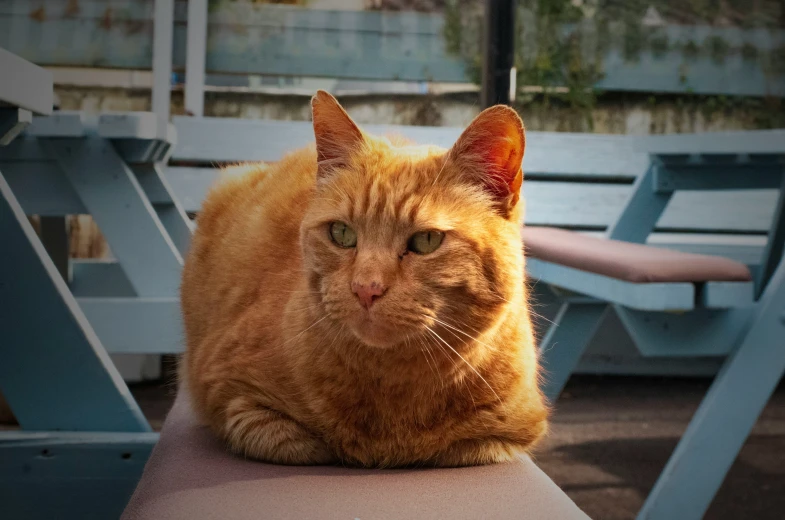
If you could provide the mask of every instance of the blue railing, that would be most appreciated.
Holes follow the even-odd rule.
[[[469,82],[465,60],[448,52],[444,35],[445,17],[439,13],[347,11],[323,11],[287,6],[227,2],[218,4],[210,11],[206,62],[208,72],[412,81]],[[666,25],[656,31],[671,44],[663,51],[642,50],[632,60],[626,55],[618,41],[599,52],[601,79],[594,85],[601,90],[760,96],[785,96],[785,31],[778,29],[749,29]],[[150,69],[152,52],[152,1],[112,0],[82,0],[76,4],[55,0],[35,2],[0,0],[0,46],[36,63],[50,65]],[[186,4],[176,3],[173,64],[177,70],[185,64]],[[722,41],[726,51],[720,56],[703,53],[696,55],[684,51],[685,46],[701,47],[711,41]],[[519,29],[532,35],[532,28],[521,22]],[[531,53],[531,42],[521,38]]]

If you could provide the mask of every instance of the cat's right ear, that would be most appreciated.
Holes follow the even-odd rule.
[[[334,97],[325,91],[319,89],[311,102],[313,122],[317,153],[318,175],[321,178],[331,173],[334,169],[346,166],[353,151],[362,144],[364,138],[361,131]]]

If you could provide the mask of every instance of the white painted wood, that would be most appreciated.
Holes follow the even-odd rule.
[[[97,126],[97,131],[100,136],[107,138],[129,138],[151,140],[155,139],[172,143],[176,142],[176,132],[171,124],[160,118],[154,112],[125,112],[121,113],[103,113],[98,117]]]
[[[189,0],[187,10],[188,10],[186,56],[185,105],[186,112],[193,116],[199,117],[203,116],[207,30],[207,15],[208,9],[207,0]]]
[[[713,132],[701,134],[691,134],[687,136],[680,134],[640,137],[635,139],[634,146],[636,150],[650,153],[654,155],[690,154],[698,152],[702,154],[785,154],[785,128],[774,130],[739,131],[727,132]]]
[[[152,109],[161,120],[168,121],[170,113],[170,105],[172,62],[174,6],[174,0],[155,0],[154,15],[153,58],[153,76]]]
[[[28,110],[20,108],[9,108],[0,106],[0,146],[6,146],[22,132],[26,128],[32,123],[32,113]]]
[[[27,61],[0,47],[0,105],[4,104],[29,110],[37,114],[48,115],[53,112],[53,80],[50,72]]]
[[[173,117],[173,121],[178,133],[179,141],[172,154],[172,160],[206,162],[277,161],[286,153],[308,145],[314,140],[312,123],[305,121],[282,121],[216,118]],[[631,136],[548,132],[528,132],[523,167],[526,176],[545,174],[550,176],[611,178],[631,181],[647,169],[649,162],[647,154],[633,149]],[[460,127],[425,127],[394,125],[363,125],[363,130],[375,135],[402,135],[419,144],[428,144],[449,148],[463,131]]]

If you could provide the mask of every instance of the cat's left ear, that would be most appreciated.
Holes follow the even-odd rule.
[[[525,132],[522,120],[512,108],[504,105],[496,105],[485,110],[477,116],[461,135],[449,153],[448,160],[456,165],[463,176],[470,176],[470,181],[481,184],[495,199],[502,214],[506,216],[518,202],[523,178],[521,166],[525,148]]]
[[[364,140],[363,134],[344,109],[332,95],[320,89],[311,101],[314,131],[317,151],[318,175],[321,178],[331,173],[334,169],[346,166],[352,153]]]

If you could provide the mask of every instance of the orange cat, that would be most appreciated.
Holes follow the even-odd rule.
[[[290,154],[273,166],[246,165],[212,191],[204,204],[183,275],[182,304],[188,340],[183,375],[199,415],[232,450],[247,457],[283,464],[342,464],[369,467],[474,465],[508,460],[528,451],[546,429],[547,409],[538,386],[538,366],[524,280],[519,196],[525,140],[522,122],[512,109],[498,105],[478,115],[451,150],[393,142],[363,134],[331,95],[320,91],[312,101],[316,146]]]

